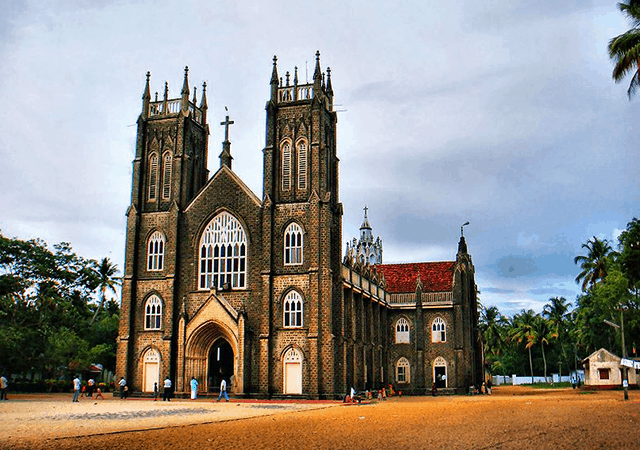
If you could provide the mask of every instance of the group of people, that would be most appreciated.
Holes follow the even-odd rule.
[[[100,398],[104,400],[101,390],[96,384],[93,378],[88,379],[86,387],[82,385],[79,375],[76,375],[72,383],[73,383],[74,394],[73,397],[72,402],[79,402],[79,398],[83,395],[92,399],[95,391],[96,399]]]
[[[169,402],[173,396],[173,387],[171,379],[168,376],[163,383],[163,391],[162,400]],[[193,400],[197,399],[198,389],[199,383],[194,376],[190,381],[191,399]],[[125,378],[123,376],[119,382],[120,388],[120,399],[126,399],[128,393],[128,389]],[[229,396],[228,398],[226,380],[223,378],[221,383],[219,396],[217,401],[220,401],[223,395],[228,403],[229,400]],[[158,399],[159,393],[158,383],[154,381],[153,397],[155,402]]]

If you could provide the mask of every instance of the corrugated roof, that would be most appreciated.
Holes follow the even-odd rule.
[[[420,279],[423,285],[423,292],[444,292],[452,290],[453,276],[455,261],[446,261],[444,262],[430,262],[398,264],[381,264],[376,266],[378,271],[384,274],[387,286],[387,290],[391,293],[408,293],[415,292],[418,273],[420,274]]]

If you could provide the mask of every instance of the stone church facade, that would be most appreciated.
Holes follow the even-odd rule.
[[[203,391],[215,392],[224,377],[235,395],[259,397],[298,396],[309,398],[337,398],[353,386],[360,391],[390,384],[407,393],[425,393],[434,381],[439,387],[459,392],[482,380],[482,362],[479,338],[474,268],[462,236],[456,261],[406,264],[382,264],[382,240],[373,240],[366,213],[360,238],[347,245],[346,255],[342,256],[342,206],[340,202],[336,137],[337,117],[333,107],[333,93],[330,68],[322,74],[318,52],[312,82],[300,84],[296,73],[280,79],[274,57],[266,115],[266,142],[263,151],[263,197],[256,196],[233,171],[228,116],[219,169],[211,176],[207,170],[208,138],[206,83],[199,102],[194,89],[192,98],[186,69],[180,98],[170,98],[166,83],[163,98],[152,100],[148,73],[138,125],[131,203],[127,211],[126,251],[116,375],[125,377],[133,392],[152,392],[154,383],[170,377],[177,392],[187,392],[190,378],[195,376]]]

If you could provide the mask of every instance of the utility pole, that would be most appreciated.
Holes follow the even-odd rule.
[[[626,359],[627,355],[625,343],[624,326],[624,319],[623,312],[624,310],[621,306],[620,310],[621,332],[622,356],[622,357]],[[625,366],[623,366],[623,380],[624,400],[628,400],[628,368]]]

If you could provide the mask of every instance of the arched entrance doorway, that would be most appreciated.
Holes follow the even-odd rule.
[[[284,373],[284,394],[302,394],[302,355],[296,348],[291,348],[285,353],[284,360],[284,365],[283,369]]]
[[[224,378],[227,383],[227,390],[231,390],[232,382],[231,378],[234,374],[234,354],[233,349],[227,340],[221,337],[214,342],[210,349],[208,357],[208,372],[207,376],[208,382],[209,392],[219,392],[221,382]]]
[[[437,389],[438,388],[447,388],[447,364],[445,359],[441,357],[437,357],[434,362],[433,369],[433,374]]]
[[[159,369],[160,357],[159,352],[152,348],[150,348],[145,354],[144,358],[143,377],[144,381],[143,386],[143,392],[154,392],[154,383],[159,383]]]

